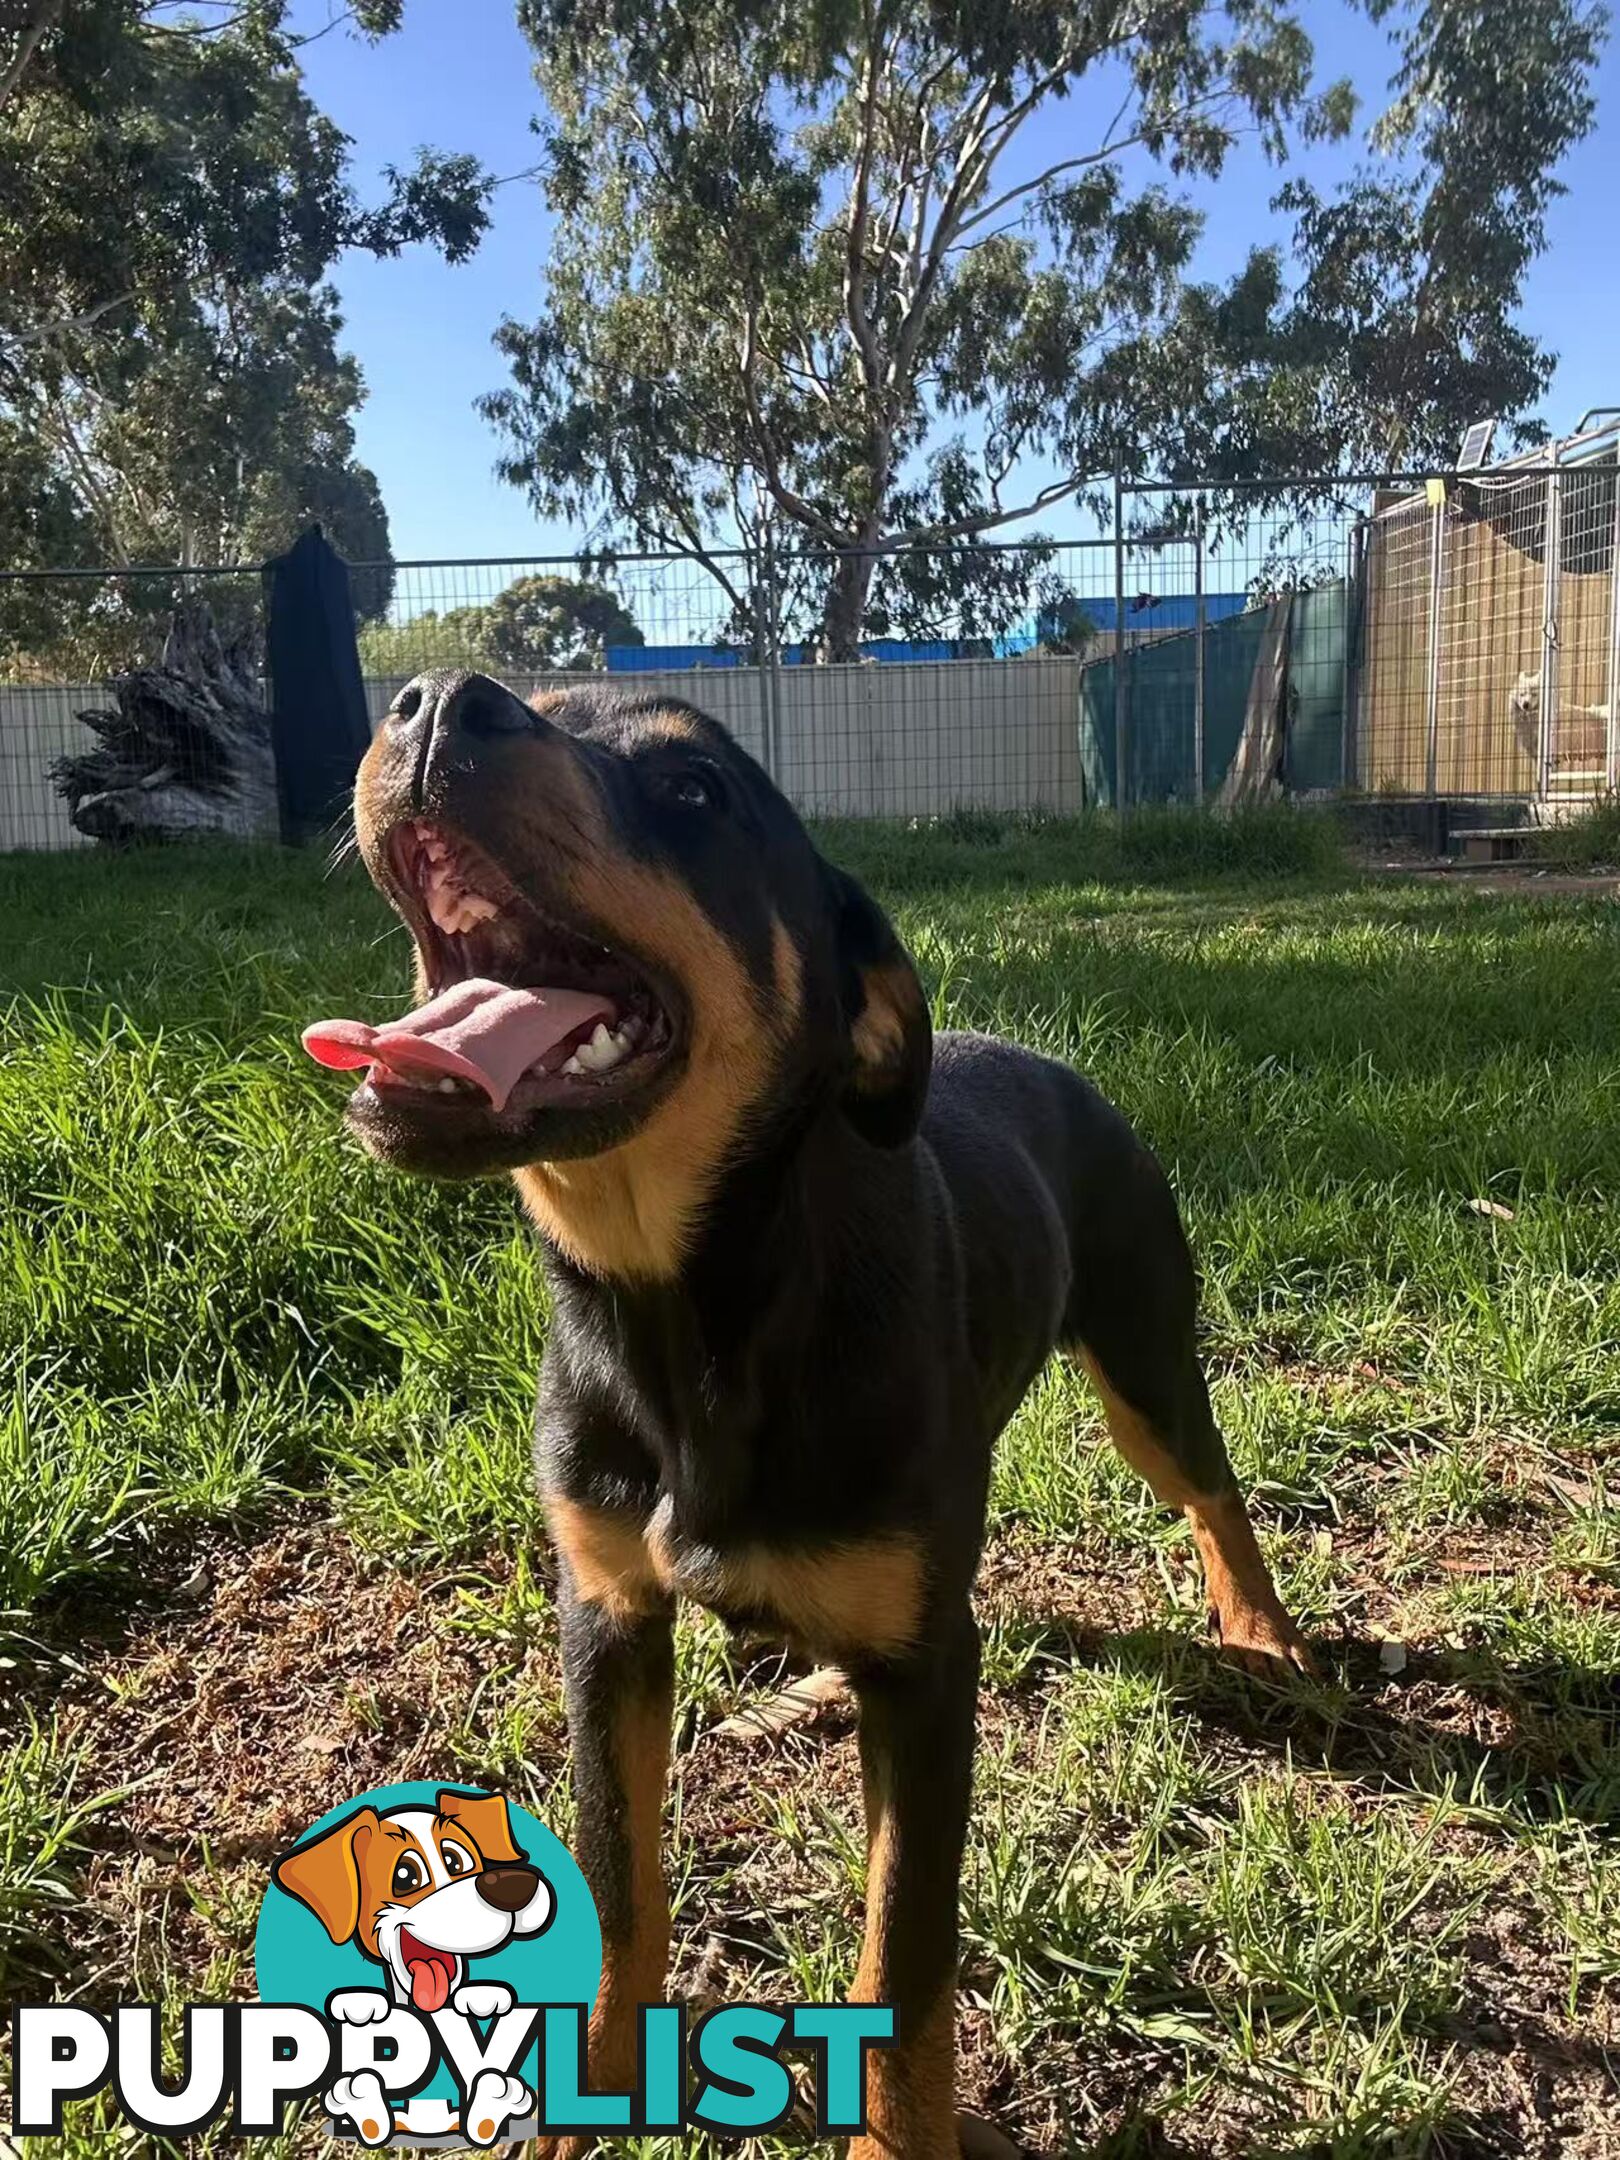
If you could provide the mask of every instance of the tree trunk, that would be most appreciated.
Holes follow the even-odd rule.
[[[176,611],[160,664],[128,671],[111,679],[114,708],[80,712],[78,718],[100,738],[97,748],[55,761],[50,774],[77,830],[111,845],[213,834],[241,837],[272,837],[279,829],[277,786],[268,715],[257,675],[245,651],[223,647],[204,602],[184,602]]]
[[[822,660],[832,662],[858,660],[876,557],[864,550],[840,556],[831,574],[823,613]]]

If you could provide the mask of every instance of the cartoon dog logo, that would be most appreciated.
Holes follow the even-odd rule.
[[[367,1805],[280,1858],[271,1869],[274,1883],[313,1912],[334,1944],[351,1943],[384,1970],[387,1990],[343,1990],[330,1997],[328,2013],[341,2023],[379,2023],[395,2006],[407,2006],[426,2019],[446,2008],[473,2018],[493,2017],[512,2007],[514,1995],[503,1983],[470,1981],[469,1961],[503,1949],[515,1937],[539,1936],[557,1910],[552,1887],[516,1844],[505,1798],[441,1789],[432,1808],[406,1805],[380,1812]],[[392,2130],[453,2132],[462,2126],[436,2109],[408,2110],[396,2121],[374,2072],[341,2078],[324,2097],[329,2115],[349,2121],[365,2144],[384,2144]],[[486,2071],[466,2098],[465,2127],[479,2144],[489,2143],[502,2125],[532,2105],[532,2096],[520,2080]]]

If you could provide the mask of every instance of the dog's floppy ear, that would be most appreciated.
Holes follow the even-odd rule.
[[[851,1049],[851,1064],[843,1098],[844,1112],[861,1135],[874,1145],[894,1148],[912,1136],[920,1119],[928,1087],[932,1053],[931,1016],[914,965],[881,908],[853,878],[830,868],[828,874],[835,910],[841,1001]]]
[[[465,1827],[483,1859],[494,1864],[522,1863],[526,1858],[513,1839],[507,1802],[499,1795],[478,1795],[442,1789],[436,1796],[436,1807],[439,1814]]]
[[[379,1826],[379,1815],[368,1805],[313,1840],[297,1847],[274,1863],[271,1879],[315,1914],[335,1944],[353,1939],[360,1921],[360,1866],[367,1845]]]

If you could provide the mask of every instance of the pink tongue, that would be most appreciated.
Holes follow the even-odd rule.
[[[436,1959],[409,1960],[412,2002],[417,2011],[430,2015],[442,2008],[448,1999],[450,1974],[446,1966]]]
[[[342,1019],[315,1023],[303,1031],[303,1047],[320,1063],[338,1069],[378,1066],[395,1075],[415,1079],[452,1075],[481,1088],[497,1111],[503,1109],[516,1081],[562,1042],[603,1020],[611,1027],[615,1016],[611,1002],[597,994],[565,989],[518,989],[481,978],[456,984],[402,1019],[379,1027]]]

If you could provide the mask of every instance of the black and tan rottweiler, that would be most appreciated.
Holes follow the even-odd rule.
[[[384,1162],[445,1179],[510,1170],[540,1234],[554,1311],[537,1410],[537,1461],[555,1560],[583,1863],[600,1911],[607,1962],[592,2028],[592,2077],[607,2090],[634,2075],[635,2008],[664,1990],[669,1926],[659,1847],[672,1706],[672,1615],[678,1594],[805,1648],[847,1672],[858,1701],[869,1845],[866,1929],[854,1997],[895,2004],[899,2043],[871,2058],[869,2131],[850,2152],[918,2160],[1008,2146],[952,2110],[957,1884],[969,1805],[979,1651],[971,1605],[993,1442],[1055,1346],[1084,1360],[1117,1446],[1165,1504],[1186,1511],[1203,1562],[1213,1633],[1243,1661],[1304,1666],[1306,1650],[1272,1587],[1216,1425],[1195,1349],[1195,1275],[1167,1181],[1121,1115],[1072,1070],[1011,1044],[961,1032],[935,1036],[914,965],[873,899],[820,856],[788,802],[715,721],[680,703],[590,689],[524,702],[484,675],[425,676],[401,693],[366,756],[356,795],[363,859],[416,939],[418,1008],[392,1026],[331,1022],[308,1031],[314,1055],[366,1071],[347,1108],[350,1126]]]

